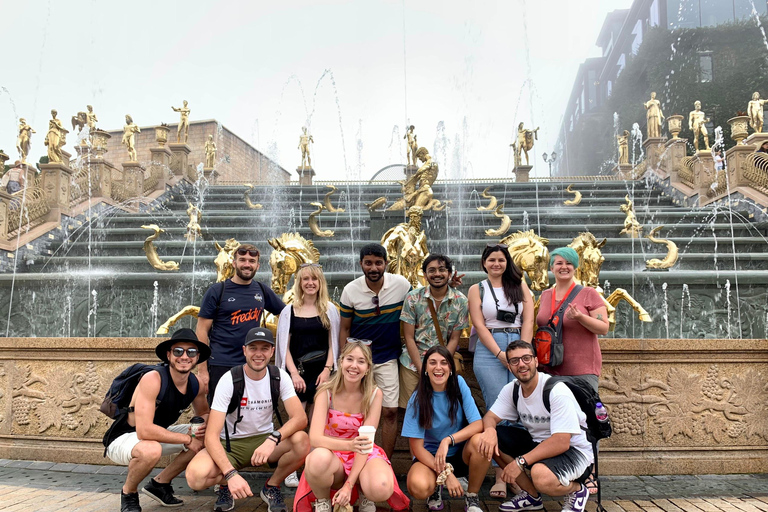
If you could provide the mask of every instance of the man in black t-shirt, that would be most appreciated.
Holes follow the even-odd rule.
[[[196,333],[201,342],[210,344],[212,354],[209,361],[198,366],[198,376],[202,385],[207,387],[209,404],[211,403],[217,383],[222,376],[233,367],[246,364],[242,349],[244,340],[249,330],[259,325],[264,310],[278,316],[286,304],[269,287],[253,279],[259,268],[259,250],[251,244],[243,244],[236,250],[233,263],[235,274],[231,279],[211,286],[204,295],[198,317]]]

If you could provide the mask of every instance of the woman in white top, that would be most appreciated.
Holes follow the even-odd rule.
[[[487,410],[492,406],[503,387],[514,379],[506,361],[506,348],[512,341],[520,339],[530,342],[533,336],[534,310],[533,298],[520,270],[513,262],[505,244],[488,244],[481,257],[481,266],[488,276],[486,280],[470,287],[468,294],[470,317],[478,337],[473,363],[474,372],[481,389]],[[496,483],[491,489],[490,493],[492,497],[506,498],[506,485],[501,478],[501,469],[496,466]]]

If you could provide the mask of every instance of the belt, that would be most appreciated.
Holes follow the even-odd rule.
[[[488,330],[493,334],[494,333],[510,333],[517,334],[521,333],[519,328],[492,328]]]

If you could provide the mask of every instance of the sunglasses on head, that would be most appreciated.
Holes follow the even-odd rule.
[[[189,348],[185,349],[181,347],[176,347],[171,350],[172,355],[176,357],[182,357],[186,351],[187,357],[193,358],[199,355],[199,350],[196,348]]]
[[[300,265],[300,268],[314,267],[321,268],[323,267],[318,263],[304,263]]]
[[[376,316],[380,316],[381,314],[381,312],[379,302],[379,296],[377,295],[373,297],[372,298],[372,302],[375,306],[376,310]]]
[[[236,252],[239,255],[243,256],[247,254],[253,257],[258,258],[260,255],[259,251],[257,250],[241,248],[238,248]]]
[[[363,339],[359,339],[349,337],[346,339],[347,343],[358,343],[364,345],[369,346],[372,344],[372,340]]]

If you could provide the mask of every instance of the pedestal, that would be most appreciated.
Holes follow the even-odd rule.
[[[662,155],[664,151],[664,143],[668,140],[664,137],[658,138],[648,138],[642,143],[642,147],[645,154],[645,158],[649,169],[653,170],[657,169]]]
[[[219,174],[214,168],[204,167],[203,170],[204,175],[209,184],[215,184],[217,178]],[[311,179],[310,177],[310,181],[311,183]]]
[[[404,174],[406,178],[406,179],[414,175],[418,169],[420,167],[416,165],[406,165],[404,169]]]
[[[3,186],[0,190],[0,241],[6,242],[8,235],[8,205],[10,204],[11,198],[10,194],[7,193]]]
[[[728,173],[729,185],[732,190],[739,186],[750,186],[749,180],[744,177],[747,167],[747,157],[755,152],[755,146],[739,144],[734,146],[727,150],[725,154],[726,166]]]
[[[66,163],[49,163],[47,164],[39,164],[41,171],[41,183],[45,193],[48,204],[52,210],[57,208],[62,212],[67,212],[69,209],[70,191],[70,183],[73,172]]]
[[[407,210],[401,210],[397,211],[378,211],[370,212],[370,240],[380,241],[385,232],[400,223],[408,223]],[[438,211],[428,210],[423,212],[422,219],[422,227],[427,236],[427,240],[445,240],[447,237],[447,217],[445,211]]]
[[[674,138],[667,141],[664,145],[664,150],[661,156],[658,171],[662,178],[670,177],[670,183],[679,183],[678,173],[683,159],[686,155],[686,139]]]
[[[0,171],[4,170],[4,166],[6,161],[10,159],[9,155],[5,154],[4,152],[0,151]]]
[[[768,140],[768,133],[763,132],[761,133],[754,133],[748,136],[745,141],[745,144],[748,145],[754,146],[754,150],[759,149],[762,144]]]
[[[314,177],[316,173],[311,166],[300,166],[295,170],[299,176],[299,185],[311,185]]]
[[[150,148],[152,169],[159,169],[162,174],[162,179],[158,186],[160,189],[164,189],[166,181],[173,177],[173,172],[170,172],[170,164],[172,156],[172,153],[170,149],[166,147],[158,147],[154,148]]]
[[[168,147],[172,153],[169,166],[175,176],[184,176],[188,166],[188,157],[191,152],[191,148],[187,144],[181,143],[169,143]]]
[[[614,174],[618,179],[629,180],[633,180],[633,166],[630,164],[617,164],[612,170]]]
[[[711,195],[711,187],[716,175],[714,167],[714,160],[711,151],[707,150],[698,150],[695,156],[694,167],[694,189],[699,193],[699,203],[700,207],[704,200]]]
[[[521,183],[525,182],[529,182],[529,175],[531,170],[533,166],[529,165],[517,165],[513,170],[516,177],[515,181]]]
[[[144,169],[139,162],[126,162],[122,164],[123,170],[123,182],[126,193],[126,199],[138,198],[143,197]]]

